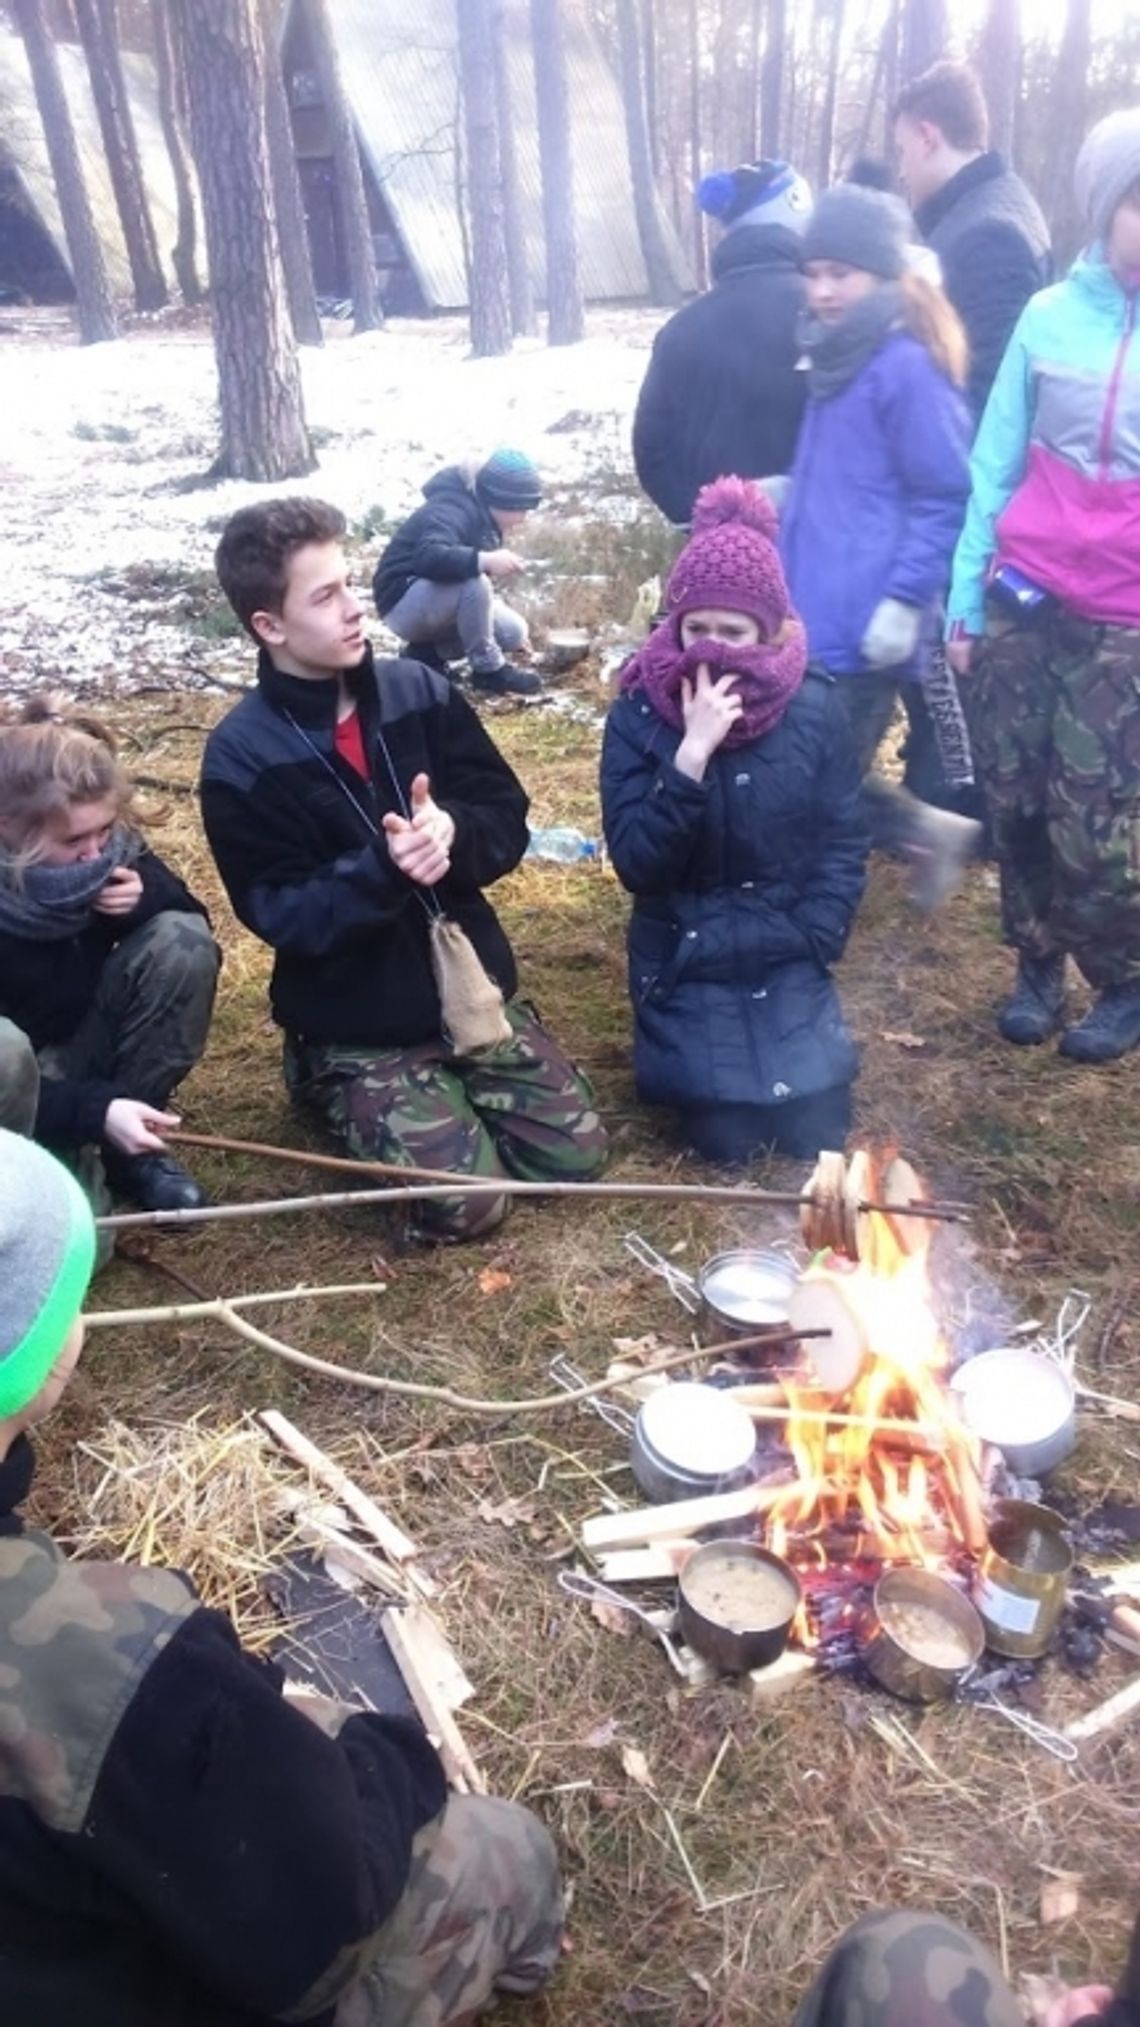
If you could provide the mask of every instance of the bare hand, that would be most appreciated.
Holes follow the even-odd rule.
[[[158,1136],[177,1128],[181,1117],[159,1110],[144,1102],[126,1098],[117,1098],[108,1106],[103,1123],[103,1138],[121,1152],[129,1156],[152,1152],[163,1153],[166,1143]]]
[[[1072,1988],[1052,2003],[1042,2017],[1041,2027],[1077,2027],[1077,2023],[1091,2017],[1096,2018],[1102,2015],[1114,1996],[1108,1985],[1089,1985],[1078,1988]]]
[[[687,761],[699,767],[701,776],[709,758],[720,747],[731,728],[741,716],[743,703],[736,688],[737,678],[731,672],[712,680],[707,664],[700,664],[694,683],[682,678],[682,707],[685,729],[676,764],[684,771],[689,771],[682,761]]]
[[[525,569],[525,561],[516,553],[504,547],[493,551],[484,552],[481,557],[481,565],[483,572],[493,579],[513,577]]]
[[[436,803],[432,797],[429,777],[422,773],[414,777],[411,787],[412,829],[430,837],[449,855],[455,836],[455,823],[450,814]]]
[[[429,778],[422,773],[413,780],[411,795],[412,817],[407,819],[393,812],[386,814],[382,819],[392,863],[417,885],[434,886],[450,871],[450,846],[454,836],[454,820],[431,799]]]
[[[133,912],[142,898],[143,886],[141,876],[134,869],[123,866],[115,869],[92,903],[94,910],[109,916],[124,916]]]
[[[947,665],[956,676],[967,677],[971,672],[974,642],[969,636],[949,641],[945,645],[945,650]]]

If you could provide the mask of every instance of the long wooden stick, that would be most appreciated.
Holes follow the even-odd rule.
[[[91,1312],[85,1317],[86,1324],[119,1325],[150,1325],[206,1318],[216,1319],[240,1337],[290,1364],[323,1377],[376,1392],[437,1402],[464,1412],[496,1416],[548,1412],[628,1386],[631,1378],[627,1372],[542,1396],[517,1399],[499,1399],[468,1396],[449,1388],[424,1382],[406,1381],[337,1364],[306,1352],[264,1332],[237,1313],[233,1303],[223,1299],[148,1309]],[[735,1339],[696,1349],[679,1351],[642,1370],[646,1376],[770,1344],[770,1334],[751,1339]]]
[[[141,1323],[178,1323],[218,1314],[219,1304],[234,1311],[285,1302],[362,1295],[377,1295],[384,1292],[385,1283],[374,1281],[311,1287],[300,1284],[290,1289],[256,1292],[223,1298],[204,1297],[199,1301],[157,1307],[118,1311],[102,1310],[86,1312],[84,1321],[88,1327],[103,1327]]]
[[[1119,1692],[1065,1727],[1064,1736],[1070,1740],[1081,1742],[1094,1737],[1130,1716],[1140,1707],[1140,1676],[1137,1676]]]
[[[348,1174],[373,1174],[410,1182],[448,1183],[451,1194],[473,1188],[499,1193],[584,1194],[661,1194],[675,1189],[681,1195],[705,1195],[711,1192],[702,1185],[672,1185],[604,1183],[519,1184],[512,1178],[457,1177],[450,1171],[381,1161],[352,1158],[224,1136],[200,1134],[179,1128],[163,1136],[172,1143],[257,1157]],[[857,1207],[863,1211],[876,1210],[934,1220],[958,1221],[967,1207],[916,1201],[909,1204],[887,1206],[864,1201]],[[806,1192],[778,1191],[745,1186],[730,1189],[730,1194],[749,1200],[796,1207],[815,1200]]]
[[[418,1553],[416,1545],[350,1477],[278,1410],[261,1411],[257,1418],[278,1445],[308,1470],[311,1476],[326,1487],[395,1562],[405,1564],[414,1559]]]
[[[945,1432],[930,1425],[896,1418],[886,1418],[834,1412],[827,1409],[803,1409],[781,1406],[752,1405],[745,1399],[742,1403],[754,1421],[777,1423],[799,1422],[822,1423],[838,1428],[864,1429],[872,1433],[896,1434],[917,1439],[931,1448],[942,1448],[946,1441]],[[748,1388],[732,1389],[733,1399],[749,1392]]]

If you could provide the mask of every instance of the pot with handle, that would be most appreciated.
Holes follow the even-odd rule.
[[[740,1338],[770,1337],[774,1350],[789,1338],[789,1307],[798,1276],[795,1266],[781,1254],[763,1248],[735,1248],[716,1254],[691,1275],[657,1251],[637,1233],[631,1232],[624,1239],[625,1249],[643,1265],[663,1279],[681,1305],[699,1319],[705,1334],[711,1333],[712,1340]]]

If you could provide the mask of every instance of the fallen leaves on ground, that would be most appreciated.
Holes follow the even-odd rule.
[[[492,1295],[503,1291],[512,1285],[512,1277],[510,1273],[493,1267],[487,1267],[482,1270],[478,1278],[478,1285],[483,1295]]]

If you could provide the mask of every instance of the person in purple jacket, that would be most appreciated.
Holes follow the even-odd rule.
[[[971,422],[963,393],[968,354],[962,328],[942,291],[914,271],[909,255],[910,219],[899,199],[873,189],[846,183],[819,198],[801,245],[809,308],[801,331],[809,377],[809,400],[782,515],[780,547],[793,602],[805,623],[811,657],[834,675],[851,721],[864,787],[866,813],[874,844],[901,853],[911,865],[913,898],[931,910],[952,890],[973,847],[978,825],[927,805],[878,777],[866,778],[898,703],[900,684],[921,680],[926,647],[936,637],[939,607],[968,499]]]

